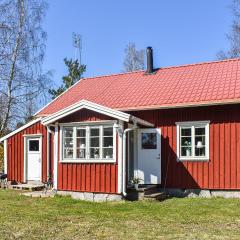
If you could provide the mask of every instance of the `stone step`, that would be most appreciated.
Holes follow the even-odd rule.
[[[161,201],[167,198],[167,196],[165,192],[154,192],[156,193],[145,194],[144,197],[146,199],[153,199]]]
[[[144,191],[145,195],[148,195],[154,193],[162,191],[161,190],[157,185],[153,185],[153,186],[146,187]]]

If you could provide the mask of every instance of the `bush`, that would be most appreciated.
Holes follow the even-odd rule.
[[[1,173],[4,169],[4,150],[3,145],[0,144],[0,171]]]

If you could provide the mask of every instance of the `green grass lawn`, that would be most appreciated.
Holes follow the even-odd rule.
[[[96,203],[74,200],[69,197],[57,197],[45,199],[39,199],[22,196],[17,192],[9,190],[0,190],[0,239],[126,239],[233,239],[240,239],[240,200],[234,199],[223,199],[219,198],[209,199],[178,199],[174,198],[161,202],[150,201],[136,202],[118,202]]]

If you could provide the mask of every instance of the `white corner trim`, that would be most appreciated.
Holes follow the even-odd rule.
[[[54,179],[53,186],[56,191],[58,187],[57,181],[58,183],[58,123],[55,124],[54,142],[54,162],[53,179]]]
[[[85,100],[81,100],[81,101],[65,108],[53,114],[42,119],[43,126],[54,122],[64,117],[77,111],[82,109],[86,109],[97,112],[102,114],[128,122],[130,118],[130,115],[126,113],[122,112],[91,102]]]
[[[28,123],[17,129],[5,136],[1,138],[0,137],[0,142],[4,141],[4,140],[9,138],[10,137],[23,130],[40,121],[41,119],[42,118],[38,118],[34,120],[33,120]]]
[[[7,139],[5,139],[4,142],[4,173],[7,174],[8,162],[7,154],[8,146]]]
[[[124,129],[123,125],[124,125],[123,121],[119,121],[119,130],[117,134],[118,138],[118,147],[117,145],[118,149],[118,192],[119,194],[122,193],[123,188],[122,187],[122,168],[123,154],[122,149],[123,151],[123,127]]]
[[[197,162],[202,161],[209,161],[210,147],[210,137],[209,135],[210,121],[190,121],[186,122],[176,122],[177,130],[177,161],[193,161]],[[202,126],[204,125],[205,127],[205,137],[206,147],[205,145],[206,156],[203,157],[199,156],[194,156],[186,157],[188,156],[181,157],[180,150],[181,152],[180,145],[180,127],[191,127]]]
[[[23,175],[23,182],[25,183],[27,179],[27,153],[26,149],[27,145],[27,139],[28,138],[24,137],[24,163],[23,170],[24,168]]]
[[[47,163],[47,181],[49,180],[50,174],[49,165],[50,167],[50,148],[49,144],[50,136],[51,132],[50,134],[49,125],[47,128],[47,134],[46,132],[47,136],[46,138],[47,144],[47,152],[46,150],[47,157],[46,155]]]

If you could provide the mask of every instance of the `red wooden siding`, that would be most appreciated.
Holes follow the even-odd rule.
[[[8,180],[12,181],[23,182],[24,178],[24,139],[23,135],[28,134],[42,134],[42,180],[46,182],[47,176],[47,145],[46,137],[47,131],[45,127],[39,122],[19,132],[11,137],[7,140],[8,145],[7,149],[8,153],[7,152],[8,160]]]
[[[173,188],[191,188],[214,189],[240,189],[240,105],[227,105],[225,106],[218,106],[180,109],[151,110],[145,111],[132,112],[133,115],[154,123],[156,127],[161,128],[162,134],[162,183],[166,183],[166,187]],[[117,193],[118,177],[118,161],[115,163],[58,163],[58,190],[80,191],[93,192]],[[210,131],[209,135],[210,143],[210,162],[196,162],[192,161],[182,162],[176,162],[177,139],[175,122],[186,121],[200,121],[202,120],[210,120]],[[46,137],[47,131],[45,127],[39,122],[16,134],[8,139],[8,179],[23,182],[24,154],[24,134],[32,134],[43,133],[42,156],[42,174],[44,182],[47,177],[47,157],[46,152],[47,146]],[[60,122],[78,122],[89,121],[112,120],[112,119],[100,114],[86,110],[82,110],[61,120]],[[50,168],[53,172],[53,135],[50,142],[51,154]]]
[[[115,163],[58,163],[58,190],[76,191],[89,192],[117,193],[117,178],[118,166],[117,162]],[[62,119],[58,122],[76,122],[93,121],[108,120],[112,120],[111,118],[95,112],[87,110],[81,110],[77,112]]]
[[[150,110],[152,111],[131,112],[132,114],[155,124],[156,127],[161,128],[162,132],[162,183],[165,183],[167,164],[169,160],[169,163],[166,186],[170,188],[191,188],[214,189],[240,189],[240,105],[227,105],[223,106],[218,106],[180,109]],[[194,161],[176,162],[176,156],[177,143],[176,136],[176,127],[175,122],[184,121],[199,121],[202,120],[210,120],[210,131],[209,135],[210,143],[210,162],[192,162]]]

